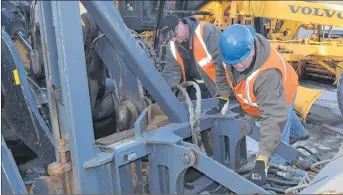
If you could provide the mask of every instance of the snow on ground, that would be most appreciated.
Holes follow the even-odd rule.
[[[323,93],[316,101],[312,106],[310,111],[307,117],[306,124],[306,129],[310,132],[310,137],[308,140],[296,142],[293,146],[295,147],[300,145],[306,147],[315,153],[319,158],[324,159],[328,159],[333,157],[338,151],[340,147],[343,143],[343,117],[340,112],[338,107],[337,100],[336,88],[332,85],[320,83],[312,81],[301,81],[301,85],[309,88],[321,90]],[[250,138],[247,138],[248,150],[248,155],[255,154],[258,152],[258,143]]]

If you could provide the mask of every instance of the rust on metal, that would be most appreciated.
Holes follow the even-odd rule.
[[[59,149],[63,149],[63,151],[59,152],[60,156],[61,164],[62,171],[63,171],[65,187],[66,191],[67,194],[71,194],[71,181],[69,173],[68,173],[71,169],[71,163],[69,162],[68,153],[70,153],[66,151],[69,151],[69,143],[67,139],[60,139],[58,143],[58,146],[62,147]]]
[[[198,161],[197,156],[193,149],[190,149],[189,153],[191,158],[191,161],[190,166],[195,166],[193,165],[197,164]]]
[[[149,162],[142,162],[142,173],[149,173]]]
[[[146,131],[150,131],[158,128],[162,126],[164,126],[171,123],[171,122],[168,117],[167,117],[159,106],[158,104],[153,104],[148,107],[148,125]]]
[[[64,194],[64,191],[62,179],[60,177],[50,176],[41,176],[36,180],[32,186],[29,191],[30,194],[42,193],[55,194]],[[46,189],[43,189],[44,188]]]
[[[71,164],[69,163],[61,163],[53,162],[55,163],[51,163],[48,167],[48,172],[50,176],[61,176],[65,173],[70,171],[71,169]]]
[[[138,178],[136,170],[136,163],[134,162],[132,163],[130,163],[131,173],[132,177],[131,177],[133,188],[133,192],[136,193],[138,192],[138,184],[137,186],[138,182]]]
[[[60,154],[61,156],[61,153],[65,152],[70,151],[69,143],[68,140],[64,139],[60,139],[58,142],[58,146],[57,147],[58,151]]]
[[[50,164],[48,167],[48,173],[50,176],[54,176],[59,177],[64,176],[65,192],[67,194],[71,194],[71,187],[70,182],[71,182],[69,173],[67,172],[70,172],[72,167],[70,162],[69,161],[68,154],[69,148],[69,144],[67,139],[61,139],[57,141],[57,147],[59,155],[59,162],[55,162]]]
[[[108,136],[98,139],[95,141],[97,145],[111,145],[122,141],[126,139],[134,137],[135,133],[133,128],[122,132],[112,134]]]
[[[59,145],[62,146],[67,146],[68,144],[68,140],[66,139],[60,139],[59,141]]]

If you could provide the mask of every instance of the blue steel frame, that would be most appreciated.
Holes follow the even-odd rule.
[[[77,1],[39,1],[43,51],[45,51],[44,61],[47,78],[47,82],[50,93],[49,100],[52,111],[53,132],[56,138],[69,140],[72,166],[73,193],[89,193],[96,194],[103,193],[126,194],[142,191],[137,190],[137,186],[141,186],[142,173],[138,173],[142,165],[141,160],[144,156],[149,158],[150,190],[152,194],[171,193],[184,193],[183,178],[188,168],[193,167],[220,184],[236,193],[269,193],[233,171],[246,159],[246,151],[245,138],[248,134],[258,141],[259,129],[245,119],[238,119],[236,113],[232,112],[225,116],[210,116],[201,114],[200,131],[211,129],[214,154],[212,158],[201,152],[197,146],[183,141],[190,136],[187,109],[186,104],[180,103],[132,36],[123,21],[113,1],[81,1],[91,15],[112,46],[116,48],[121,57],[126,56],[124,60],[128,70],[136,76],[148,90],[170,120],[169,124],[150,131],[146,131],[148,124],[148,112],[149,108],[145,108],[135,123],[134,135],[119,141],[108,144],[95,144],[91,114],[86,68],[82,38],[79,6]],[[286,144],[280,144],[276,152],[290,161],[303,155]],[[229,165],[223,155],[223,136],[230,138],[229,157]],[[217,105],[219,99],[204,99],[202,103],[202,111],[208,110]],[[166,178],[166,170],[169,170],[169,183],[162,183]],[[106,64],[109,68],[112,64]],[[283,151],[287,151],[286,155]]]
[[[1,164],[1,177],[2,175],[1,182],[2,185],[1,190],[2,194],[28,194],[27,190],[22,179],[13,157],[10,151],[7,146],[3,136],[1,136],[1,159],[2,157]]]
[[[44,64],[47,86],[49,93],[49,102],[51,110],[52,128],[57,141],[61,139],[65,139],[69,140],[70,148],[72,148],[71,155],[73,171],[70,175],[74,183],[73,193],[100,193],[99,179],[95,170],[86,170],[81,167],[82,163],[96,156],[96,151],[94,147],[94,138],[89,93],[85,59],[84,53],[82,28],[80,18],[80,11],[78,2],[52,1],[38,1],[40,13],[40,24],[42,36],[42,43],[44,54]]]

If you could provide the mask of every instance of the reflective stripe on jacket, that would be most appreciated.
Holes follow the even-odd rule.
[[[203,26],[206,22],[200,22],[195,31],[195,36],[193,36],[194,52],[194,57],[196,62],[198,66],[200,66],[205,73],[210,77],[212,81],[216,82],[216,73],[215,64],[212,59],[212,57],[208,51],[203,39]],[[170,45],[172,53],[174,57],[180,66],[180,67],[182,71],[183,79],[186,80],[186,76],[184,63],[173,41],[170,41]]]
[[[233,86],[233,83],[226,70],[226,74],[230,85],[234,91],[234,93],[242,108],[245,112],[251,115],[256,116],[260,116],[260,112],[258,107],[256,98],[254,92],[254,84],[256,79],[261,72],[265,70],[274,68],[280,71],[282,76],[284,90],[286,98],[287,103],[289,106],[292,102],[297,90],[298,86],[298,76],[293,67],[283,59],[283,57],[273,48],[271,48],[270,54],[267,60],[260,68],[256,70],[249,76],[245,80],[241,80],[236,86]]]

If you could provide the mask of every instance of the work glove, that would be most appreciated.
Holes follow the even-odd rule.
[[[251,172],[250,171],[249,180],[251,181],[257,185],[259,185],[260,186],[265,184],[266,182],[267,174],[269,166],[268,167],[267,160],[264,158],[260,158],[260,157],[255,160],[255,165]]]
[[[211,115],[220,113],[225,104],[230,100],[228,99],[223,97],[219,97],[219,102],[218,106],[206,112],[206,114]]]

